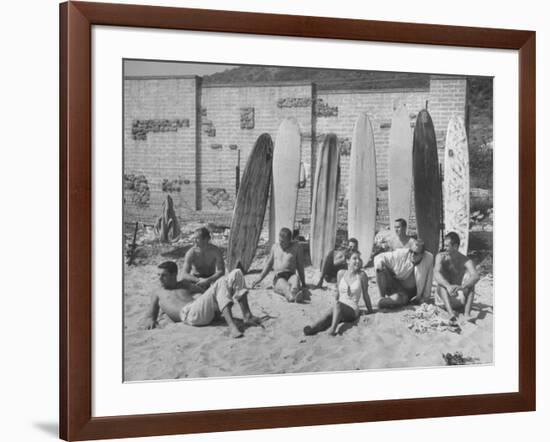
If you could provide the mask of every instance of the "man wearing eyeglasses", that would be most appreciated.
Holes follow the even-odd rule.
[[[413,302],[425,302],[430,298],[433,278],[433,265],[434,259],[432,254],[425,250],[424,242],[420,239],[410,241],[410,249],[404,248],[379,254],[374,259],[374,265],[376,272],[376,278],[381,298],[379,302],[379,308],[397,308]]]

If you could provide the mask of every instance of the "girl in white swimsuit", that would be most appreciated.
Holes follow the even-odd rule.
[[[353,252],[348,259],[348,269],[339,271],[337,278],[337,288],[336,299],[333,308],[327,312],[317,321],[313,325],[304,327],[303,331],[305,335],[313,335],[328,328],[331,335],[336,335],[336,329],[340,322],[353,322],[360,316],[359,303],[362,296],[369,314],[373,312],[370,298],[368,294],[368,279],[366,274],[362,270],[363,263],[359,252]]]

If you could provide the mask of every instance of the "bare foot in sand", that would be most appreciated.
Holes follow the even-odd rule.
[[[236,329],[231,328],[230,331],[230,336],[235,339],[243,337],[244,335],[239,329],[235,328]]]
[[[336,329],[332,329],[331,327],[328,332],[330,336],[336,336],[337,334]]]
[[[243,334],[236,325],[232,324],[230,324],[229,327],[229,332],[231,337],[234,338],[240,338],[244,335]]]
[[[453,327],[457,327],[459,325],[458,322],[457,318],[454,316],[452,316],[449,320],[449,326]]]
[[[296,294],[294,298],[294,302],[299,303],[303,303],[307,297],[303,289]]]
[[[253,315],[248,315],[250,316],[245,317],[243,321],[245,325],[256,326],[262,325],[261,324],[262,320],[259,318]]]

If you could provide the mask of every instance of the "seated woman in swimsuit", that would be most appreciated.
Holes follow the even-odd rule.
[[[351,254],[348,259],[348,266],[347,270],[339,270],[337,277],[337,291],[334,306],[328,311],[317,321],[313,325],[304,327],[303,331],[305,335],[313,335],[328,328],[331,335],[336,335],[336,329],[340,322],[353,322],[360,316],[359,303],[362,296],[368,313],[373,313],[371,301],[368,292],[368,279],[366,274],[362,270],[363,263],[359,251],[351,252]]]

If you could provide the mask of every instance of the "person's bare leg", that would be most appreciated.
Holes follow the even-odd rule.
[[[288,280],[289,286],[294,299],[294,302],[298,303],[302,303],[306,298],[306,288],[302,288],[298,275],[294,273]]]
[[[388,286],[388,277],[390,277],[386,269],[381,271],[376,271],[376,281],[379,291],[380,295],[382,299],[386,297],[387,296]]]
[[[322,288],[323,284],[323,281],[326,275],[328,274],[330,265],[329,264],[329,259],[327,258],[325,258],[322,269],[320,278],[316,286],[316,288]]]
[[[450,320],[456,320],[456,315],[451,305],[449,295],[447,291],[444,287],[440,286],[437,287],[437,292],[439,296],[443,302],[448,313],[450,317]]]
[[[242,289],[237,295],[237,300],[241,309],[243,317],[244,323],[248,325],[258,325],[261,323],[261,319],[254,316],[251,312],[248,301],[248,290]]]
[[[283,278],[278,278],[274,286],[274,291],[279,294],[285,297],[285,299],[289,302],[294,302],[295,300],[295,295],[293,295],[291,291],[291,287],[288,281],[287,281]]]
[[[320,319],[310,326],[306,326],[303,330],[305,335],[313,335],[317,333],[325,330],[329,328],[331,324],[333,312],[333,309],[328,310]]]
[[[329,329],[329,334],[333,336],[336,335],[336,329],[341,319],[342,304],[340,302],[336,301],[333,308],[332,320],[331,325]]]
[[[239,338],[243,336],[243,334],[239,329],[236,324],[234,320],[231,312],[231,308],[232,304],[228,304],[222,311],[221,313],[223,317],[226,321],[229,327],[231,336],[234,338]]]
[[[464,289],[463,291],[465,299],[464,308],[464,314],[466,319],[470,319],[472,318],[471,314],[471,310],[473,302],[474,294],[475,293],[473,289]]]

